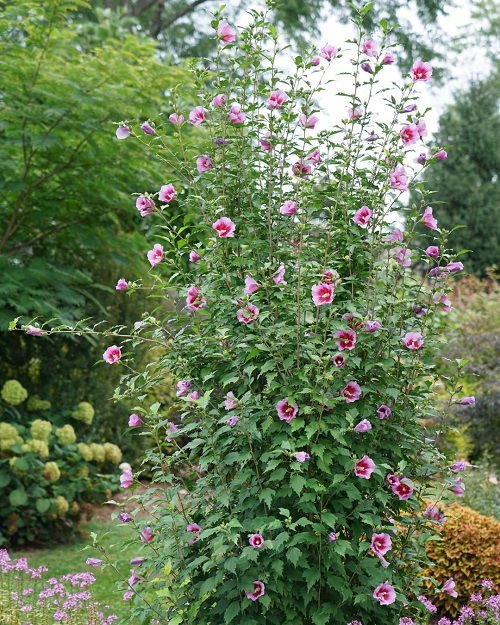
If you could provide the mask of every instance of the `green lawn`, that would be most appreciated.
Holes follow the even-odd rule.
[[[85,562],[88,557],[102,558],[97,551],[93,549],[82,550],[87,545],[92,545],[92,538],[85,541],[46,549],[10,552],[11,557],[26,557],[30,566],[35,567],[44,564],[49,570],[47,575],[57,577],[65,574],[86,571],[90,571],[96,576],[96,581],[93,586],[93,597],[103,605],[108,604],[111,612],[115,613],[120,617],[128,616],[128,603],[122,600],[123,592],[116,589],[117,574],[109,567],[103,570],[99,568],[86,566]],[[140,548],[128,547],[123,550],[114,544],[133,537],[132,529],[128,526],[115,523],[101,523],[94,521],[87,525],[86,529],[99,535],[109,532],[101,542],[119,571],[121,581],[129,578],[130,568],[129,561],[131,557],[138,555]]]

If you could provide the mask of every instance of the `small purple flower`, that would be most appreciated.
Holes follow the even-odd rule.
[[[86,560],[86,564],[89,566],[98,567],[102,565],[103,561],[103,560],[95,558],[89,558]]]
[[[360,64],[361,69],[366,72],[370,74],[373,74],[373,70],[369,62],[364,62]]]
[[[145,134],[150,135],[151,135],[155,134],[155,130],[146,120],[141,126],[141,128]]]
[[[235,415],[233,415],[229,417],[226,422],[228,425],[232,427],[236,425],[239,421],[239,417]]]
[[[125,512],[123,512],[119,514],[119,520],[125,523],[132,521],[133,517],[129,514]]]
[[[336,533],[332,531],[328,534],[328,538],[330,542],[335,542],[337,539],[338,538]]]
[[[138,556],[139,557],[135,557],[130,560],[130,565],[135,567],[137,566],[141,566],[145,559],[146,558],[142,557]]]
[[[378,331],[381,327],[381,325],[379,321],[375,320],[368,320],[366,323],[366,330],[370,333],[374,333]]]
[[[427,157],[425,153],[421,153],[417,156],[419,157],[416,157],[415,162],[421,165],[423,165],[426,163],[427,159]]]
[[[121,140],[124,139],[128,138],[130,135],[131,131],[129,127],[124,125],[119,125],[116,130],[116,137]]]
[[[344,367],[345,365],[345,359],[343,355],[344,354],[338,353],[332,358],[333,364],[337,367]]]
[[[474,396],[467,396],[469,397],[464,397],[460,399],[459,403],[462,405],[475,405],[475,401],[476,401]]]
[[[301,451],[297,452],[293,454],[295,458],[298,462],[303,463],[308,460],[310,459],[310,455],[307,452]]]
[[[229,139],[219,138],[214,138],[213,141],[216,145],[226,145],[230,143],[230,141]]]
[[[447,270],[451,273],[456,273],[461,271],[465,268],[461,262],[450,262],[446,267]]]
[[[376,140],[380,137],[376,134],[370,134],[365,140],[371,142]]]
[[[386,419],[390,417],[391,413],[391,409],[386,405],[383,404],[378,407],[377,412],[378,415],[380,419]]]
[[[417,105],[416,103],[412,103],[404,106],[403,111],[405,113],[413,112],[413,111],[417,110]]]
[[[358,433],[363,433],[368,431],[372,429],[372,426],[369,420],[365,419],[364,419],[358,423],[354,428],[354,430]]]
[[[465,461],[457,461],[451,466],[451,470],[455,472],[461,472],[466,470],[467,464]]]

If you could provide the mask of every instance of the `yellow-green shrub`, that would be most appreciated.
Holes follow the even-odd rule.
[[[16,380],[7,380],[1,390],[1,395],[4,401],[14,406],[21,403],[28,397],[28,393],[24,387]]]
[[[58,439],[61,444],[68,445],[73,444],[76,440],[76,435],[74,429],[71,425],[67,424],[62,427],[56,430],[56,435]]]
[[[88,425],[92,423],[94,415],[94,409],[92,405],[88,402],[83,401],[79,403],[77,407],[72,413],[72,417],[77,420],[81,421]]]
[[[431,541],[427,543],[427,556],[436,565],[430,570],[430,575],[439,581],[440,586],[451,577],[455,580],[458,597],[453,598],[445,594],[433,596],[431,601],[454,616],[458,613],[460,606],[466,603],[471,593],[476,592],[482,580],[489,577],[497,587],[500,582],[500,522],[459,504],[454,504],[446,508],[445,513],[447,520],[437,531],[441,537],[442,541]]]
[[[43,441],[48,441],[49,437],[52,430],[52,424],[48,421],[40,419],[36,419],[32,422],[30,430],[32,438]]]

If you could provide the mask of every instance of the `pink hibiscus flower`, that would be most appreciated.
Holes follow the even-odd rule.
[[[295,418],[298,412],[298,407],[297,403],[293,404],[293,405],[288,402],[288,399],[284,399],[277,402],[276,407],[275,405],[280,420],[283,420],[289,423]]]
[[[367,206],[363,206],[357,210],[353,218],[354,223],[358,225],[363,228],[365,228],[369,222],[372,214],[372,212]]]
[[[235,124],[240,123],[244,123],[246,118],[246,114],[242,112],[239,104],[233,104],[229,110],[228,115],[230,122]]]
[[[376,467],[375,463],[373,461],[369,456],[365,455],[355,464],[354,471],[355,475],[360,478],[365,479],[370,479],[371,476]]]
[[[282,215],[289,215],[297,213],[297,204],[292,200],[287,200],[281,205],[279,210]]]
[[[266,103],[266,108],[271,109],[281,108],[282,106],[289,98],[287,94],[281,90],[276,90],[271,92],[269,97]]]
[[[260,285],[255,281],[253,277],[249,276],[246,276],[245,281],[244,293],[245,295],[249,295],[253,293],[258,290]]]
[[[103,354],[103,358],[105,362],[109,364],[113,364],[121,359],[122,356],[120,347],[115,345],[111,345],[113,346],[108,347]]]
[[[231,391],[227,393],[224,403],[225,410],[232,410],[236,408],[238,404],[238,403],[237,399],[232,391]]]
[[[260,534],[256,533],[249,537],[249,544],[256,549],[259,549],[263,547],[265,541],[264,540],[263,536]]]
[[[378,534],[374,533],[371,540],[371,550],[379,556],[384,556],[388,551],[392,549],[392,542],[389,534],[385,533]]]
[[[410,145],[414,144],[419,140],[420,136],[418,128],[415,124],[410,124],[405,126],[404,126],[400,133],[400,136],[404,145]]]
[[[421,334],[417,332],[409,332],[401,339],[407,348],[413,351],[420,349],[423,345],[424,342]]]
[[[350,381],[340,393],[345,399],[347,403],[351,403],[358,400],[361,396],[361,389],[358,383],[354,381]]]
[[[201,309],[206,306],[206,300],[203,296],[200,290],[194,285],[193,285],[188,288],[186,299],[186,308],[193,311]]]
[[[220,238],[234,238],[234,234],[236,226],[234,222],[230,219],[226,217],[222,217],[212,224],[212,228],[217,232]]]
[[[265,594],[265,586],[263,582],[258,580],[253,582],[253,591],[245,591],[247,598],[253,601],[255,601]]]
[[[336,48],[330,44],[326,44],[321,50],[320,52],[320,56],[328,61],[331,61],[337,54],[339,50],[340,49]]]
[[[147,216],[155,211],[155,204],[153,200],[144,195],[140,195],[136,200],[136,207],[139,211],[141,217]]]
[[[129,289],[128,288],[128,284],[127,282],[124,278],[120,278],[117,282],[115,289],[120,291]]]
[[[241,323],[248,324],[252,323],[256,319],[258,315],[259,311],[258,307],[250,303],[249,303],[244,307],[238,309],[237,314],[237,318]]]
[[[326,304],[331,304],[333,301],[335,288],[334,284],[328,284],[321,282],[312,287],[312,298],[315,305],[318,306]]]
[[[423,224],[429,228],[433,230],[437,230],[437,221],[433,216],[433,211],[432,207],[428,206],[427,206],[424,211],[422,219]]]
[[[406,500],[412,495],[414,490],[410,482],[405,478],[401,478],[397,483],[392,485],[391,488],[394,494],[396,494],[400,500]]]
[[[411,74],[414,82],[423,81],[427,81],[431,79],[432,73],[432,65],[419,59],[413,65],[411,69]]]
[[[404,167],[398,166],[392,171],[390,175],[390,179],[391,187],[398,190],[403,191],[408,190],[408,176]]]
[[[337,345],[339,350],[351,350],[355,348],[356,342],[356,333],[352,330],[339,330],[334,334],[334,338],[339,339],[335,341]]]
[[[284,279],[285,269],[285,265],[281,264],[273,276],[273,281],[275,285],[286,285],[287,283]]]
[[[218,94],[213,98],[212,102],[213,106],[217,107],[218,108],[223,107],[225,103],[227,100],[227,95],[225,94]]]
[[[203,124],[206,120],[206,110],[201,106],[196,106],[189,114],[189,118],[190,122],[193,126],[198,127]]]
[[[372,426],[369,420],[365,419],[364,419],[358,423],[354,428],[354,431],[358,433],[363,433],[371,430]]]
[[[378,52],[378,44],[377,42],[373,40],[368,38],[363,41],[363,51],[366,55],[370,57],[374,57],[377,56]]]
[[[171,183],[162,186],[159,191],[158,198],[160,202],[170,203],[176,195],[176,191],[173,185]]]
[[[217,28],[217,36],[221,41],[224,46],[235,41],[236,35],[235,29],[226,22],[220,22]]]
[[[384,582],[375,589],[373,593],[373,598],[377,600],[380,605],[388,605],[394,603],[396,599],[396,593],[394,589],[388,582]]]

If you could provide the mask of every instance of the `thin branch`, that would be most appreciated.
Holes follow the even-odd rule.
[[[161,21],[161,15],[159,20],[156,24],[152,24],[150,33],[152,37],[157,38],[162,30],[166,30],[172,26],[173,24],[186,15],[193,12],[196,8],[210,0],[195,0],[176,12],[164,22]],[[158,0],[158,11],[160,4],[164,5],[164,0]]]

